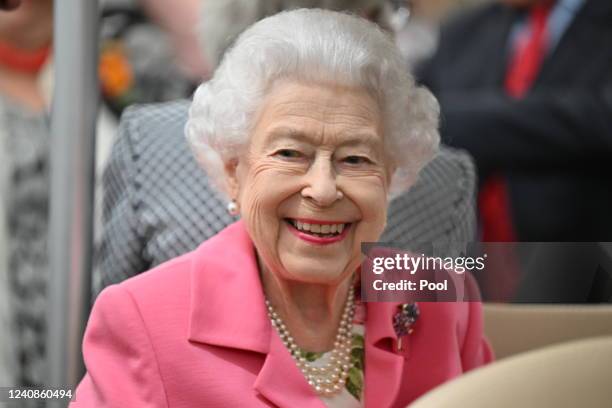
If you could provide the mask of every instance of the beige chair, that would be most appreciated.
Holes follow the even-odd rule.
[[[497,360],[519,353],[554,344],[583,338],[599,336],[612,336],[612,305],[538,305],[516,304],[484,304],[484,318],[485,332],[495,352]]]
[[[408,407],[413,408],[608,408],[612,407],[612,337],[600,337],[566,343],[528,352],[505,359],[469,373],[429,392]]]

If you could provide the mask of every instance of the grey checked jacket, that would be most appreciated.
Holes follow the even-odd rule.
[[[226,203],[219,198],[208,183],[206,175],[199,167],[189,148],[183,131],[188,115],[189,101],[181,101],[133,107],[124,112],[119,128],[119,134],[114,146],[103,179],[103,230],[96,251],[94,273],[94,295],[106,286],[123,280],[145,271],[167,260],[192,250],[236,219],[226,213]],[[423,170],[417,183],[407,192],[390,203],[387,226],[381,241],[391,243],[395,246],[420,251],[436,245],[436,254],[452,255],[457,243],[473,241],[475,230],[474,197],[475,191],[475,172],[473,163],[468,155],[460,151],[442,148],[439,154]]]

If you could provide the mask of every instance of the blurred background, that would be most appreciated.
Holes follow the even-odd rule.
[[[0,15],[0,338],[0,386],[43,386],[49,382],[49,337],[51,298],[62,294],[49,288],[63,274],[87,274],[83,286],[70,289],[87,293],[80,307],[86,319],[90,302],[103,287],[142,272],[171,257],[189,250],[206,235],[186,239],[176,236],[154,242],[166,213],[188,220],[189,210],[174,210],[174,203],[156,213],[146,211],[147,197],[133,201],[139,194],[138,166],[156,166],[162,155],[173,157],[175,167],[190,159],[187,150],[139,154],[132,139],[137,132],[126,120],[133,105],[188,100],[199,83],[209,79],[235,37],[253,22],[282,10],[300,7],[318,7],[350,11],[376,22],[393,36],[406,62],[406,70],[436,95],[441,106],[441,137],[445,146],[465,150],[473,160],[476,190],[472,198],[477,221],[470,241],[506,244],[486,247],[494,256],[489,272],[478,277],[484,299],[490,303],[486,318],[488,334],[502,357],[576,338],[612,333],[612,299],[612,167],[612,4],[607,0],[365,0],[354,1],[278,0],[105,0],[96,5],[96,39],[88,45],[95,60],[95,80],[87,83],[94,91],[95,131],[81,135],[95,143],[95,161],[87,160],[70,172],[86,174],[82,198],[95,191],[90,211],[84,210],[85,240],[78,249],[66,242],[70,251],[92,252],[81,265],[64,271],[51,267],[50,241],[58,245],[51,220],[52,150],[63,148],[53,117],[62,87],[71,85],[58,82],[58,63],[57,20],[62,0],[2,0]],[[548,332],[519,343],[508,328],[542,327],[542,321],[548,321]],[[210,197],[210,235],[222,228],[227,220],[215,213],[219,198]],[[170,114],[163,104],[154,120],[162,128]],[[131,232],[118,232],[116,225],[133,226]],[[158,224],[147,223],[147,217],[160,217]],[[43,402],[30,402],[18,406],[44,406]],[[548,303],[522,307],[519,303]],[[167,197],[170,202],[180,201],[182,197]]]

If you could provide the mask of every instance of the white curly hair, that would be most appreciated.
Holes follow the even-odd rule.
[[[389,35],[375,24],[354,15],[318,9],[300,9],[279,13],[259,21],[243,32],[224,56],[212,79],[200,85],[194,95],[186,128],[186,136],[198,160],[208,174],[213,185],[226,195],[224,164],[239,158],[247,144],[257,114],[264,98],[274,82],[280,79],[364,88],[379,102],[383,116],[385,149],[391,165],[395,168],[390,189],[391,198],[409,188],[415,181],[419,171],[436,153],[439,143],[438,123],[439,105],[431,93],[423,87],[416,86],[413,77],[407,72],[400,54]]]

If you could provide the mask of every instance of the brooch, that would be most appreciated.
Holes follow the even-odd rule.
[[[420,310],[417,304],[413,302],[413,303],[402,304],[398,306],[399,311],[393,316],[393,326],[398,338],[398,350],[402,350],[402,337],[410,334],[414,331],[413,326],[418,319],[420,314]]]

